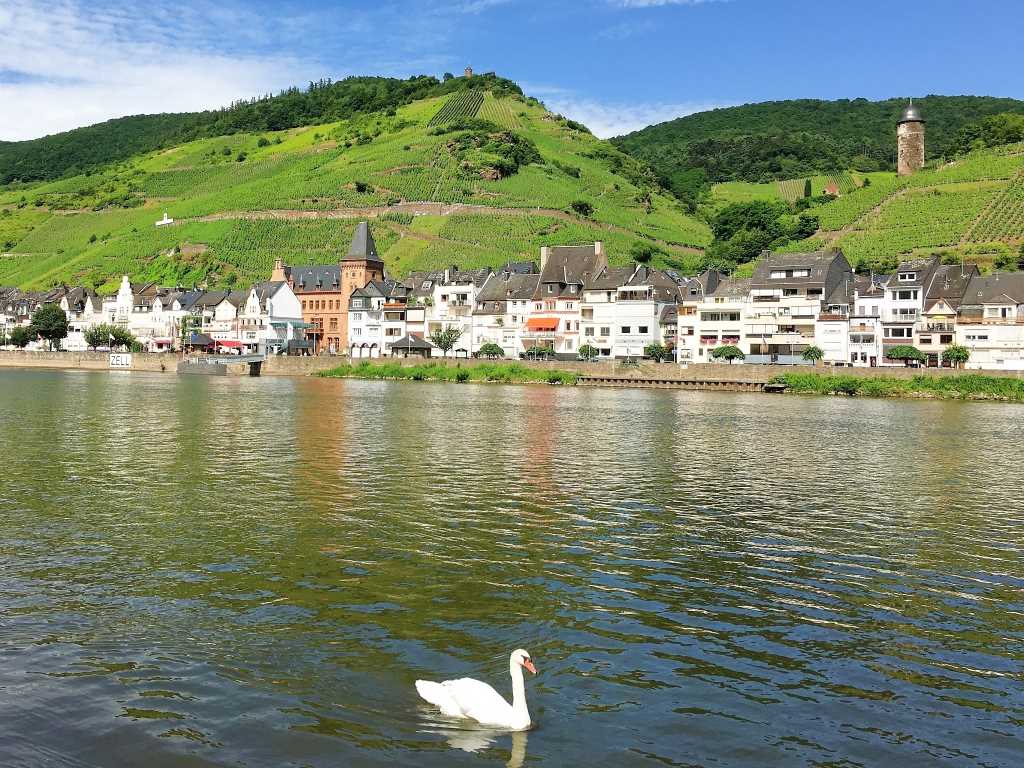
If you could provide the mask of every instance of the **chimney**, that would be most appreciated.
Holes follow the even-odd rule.
[[[596,256],[602,256],[604,253],[603,241],[596,241],[594,245],[594,252]]]
[[[280,257],[276,257],[274,263],[271,278],[272,282],[286,281],[284,269],[283,261]]]
[[[546,246],[541,247],[540,266],[541,273],[543,273],[550,254],[550,247]]]

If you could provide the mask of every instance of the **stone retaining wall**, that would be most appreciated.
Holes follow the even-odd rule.
[[[966,372],[947,369],[920,369],[896,367],[874,368],[839,368],[803,366],[770,366],[718,363],[694,363],[684,368],[671,363],[642,363],[636,368],[623,368],[619,363],[608,361],[589,363],[571,361],[523,362],[535,369],[571,371],[585,376],[690,381],[747,382],[767,382],[779,374],[801,372],[835,373],[864,377],[908,378],[923,373],[936,376],[958,375]],[[80,370],[111,370],[108,352],[46,352],[0,351],[0,367],[73,369]],[[347,358],[326,356],[308,357],[272,356],[262,366],[262,376],[306,376],[344,364]],[[164,353],[133,353],[131,370],[174,373],[180,360],[179,355]],[[489,362],[475,359],[433,358],[429,361],[453,366],[471,367]],[[227,364],[229,375],[249,375],[249,365],[231,362],[231,356],[222,356],[217,359]],[[1006,371],[970,371],[987,375],[1024,379],[1024,372]],[[419,358],[400,359],[383,358],[371,362],[396,362],[406,367],[423,363]]]

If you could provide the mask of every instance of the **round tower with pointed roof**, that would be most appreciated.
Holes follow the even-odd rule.
[[[925,122],[918,108],[911,99],[901,116],[897,124],[897,168],[899,177],[910,175],[922,168],[925,161]]]

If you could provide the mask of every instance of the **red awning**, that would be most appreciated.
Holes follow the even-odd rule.
[[[527,329],[535,331],[553,331],[557,330],[559,323],[559,318],[530,318],[527,322]]]
[[[215,345],[219,347],[232,348],[240,348],[243,346],[242,342],[237,341],[233,340],[214,340]]]

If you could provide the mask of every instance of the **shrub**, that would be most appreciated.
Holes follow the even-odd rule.
[[[265,136],[261,136],[257,142],[257,146],[261,148],[269,146],[271,142]]]
[[[914,346],[910,345],[896,345],[887,350],[885,353],[886,358],[892,360],[903,361],[908,367],[911,362],[921,363],[926,359],[924,354]]]
[[[504,349],[496,343],[487,343],[482,345],[478,352],[478,355],[486,358],[493,359],[504,357],[505,353]]]
[[[572,211],[581,216],[587,218],[591,217],[595,211],[592,204],[583,200],[576,200],[571,203],[570,207]]]
[[[456,372],[455,376],[455,380],[460,383],[464,383],[470,380],[470,375],[469,371],[460,369]]]

